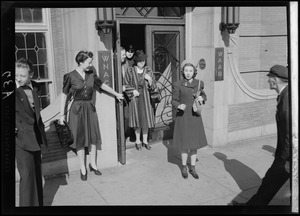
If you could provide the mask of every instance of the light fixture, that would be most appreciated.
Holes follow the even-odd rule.
[[[220,30],[222,31],[227,30],[229,34],[234,34],[236,29],[237,29],[240,23],[239,22],[239,7],[222,7],[221,17],[222,15],[221,22]]]
[[[111,31],[114,26],[115,22],[114,8],[96,8],[97,19],[95,23],[96,30],[98,30],[98,35],[100,32],[100,30],[102,30],[104,34],[110,34]]]

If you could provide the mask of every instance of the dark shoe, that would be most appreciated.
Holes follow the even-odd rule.
[[[234,206],[244,206],[247,204],[245,203],[240,203],[234,200],[232,202],[233,207]]]
[[[135,143],[136,149],[140,151],[142,150],[142,144],[141,143],[139,144]]]
[[[81,179],[82,181],[86,181],[87,179],[87,170],[85,175],[84,176],[81,172],[81,171],[80,169]]]
[[[181,171],[182,175],[183,178],[186,179],[188,178],[187,166],[183,166]]]
[[[89,166],[91,172],[92,170],[95,174],[96,175],[102,175],[102,173],[98,170],[94,169],[91,165],[90,163]]]
[[[150,148],[152,147],[148,144],[142,143],[142,146],[146,148],[148,150],[152,149]]]
[[[196,169],[193,169],[189,170],[190,173],[195,179],[199,179],[199,177],[195,170]]]

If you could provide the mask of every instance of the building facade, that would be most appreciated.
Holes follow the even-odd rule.
[[[224,14],[224,7],[122,7],[110,9],[101,8],[16,8],[15,40],[16,44],[16,59],[23,57],[31,59],[35,66],[35,80],[41,83],[43,90],[41,101],[43,105],[42,115],[46,126],[50,147],[43,155],[43,163],[48,165],[49,174],[61,164],[66,164],[61,170],[63,172],[72,170],[71,152],[62,151],[52,121],[58,118],[63,76],[76,68],[75,56],[81,50],[88,50],[94,53],[93,63],[99,75],[114,89],[119,90],[121,85],[120,66],[120,46],[127,48],[130,44],[136,49],[143,49],[148,55],[147,63],[154,71],[161,91],[162,99],[160,103],[154,105],[156,120],[156,127],[152,133],[152,139],[171,139],[174,111],[171,106],[171,95],[172,83],[180,79],[180,63],[187,58],[192,58],[197,62],[198,72],[196,78],[203,80],[208,99],[203,109],[203,120],[208,143],[211,147],[228,145],[233,142],[272,134],[276,133],[275,113],[276,109],[276,93],[269,88],[266,72],[274,64],[288,65],[288,32],[286,7],[235,7],[239,25],[233,34],[222,28],[221,22]],[[102,168],[126,163],[126,142],[120,137],[123,114],[119,105],[114,98],[104,93],[96,93],[96,105],[103,145],[98,160],[99,167]],[[97,25],[96,20],[100,24],[107,21],[107,26]],[[110,20],[112,20],[112,29],[109,29]]]

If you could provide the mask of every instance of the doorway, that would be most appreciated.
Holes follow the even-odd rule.
[[[180,63],[184,58],[185,49],[184,42],[184,25],[164,25],[129,23],[120,23],[117,19],[116,37],[116,41],[115,41],[117,53],[120,53],[120,47],[122,46],[127,50],[131,44],[135,50],[143,50],[148,56],[146,63],[153,71],[155,75],[157,85],[161,91],[161,101],[153,105],[155,116],[155,128],[149,131],[149,141],[160,139],[160,129],[164,133],[171,130],[166,128],[172,128],[173,118],[173,109],[171,104],[172,96],[172,83],[180,79]],[[135,134],[132,128],[130,132],[131,135],[125,140],[124,126],[121,119],[123,118],[123,111],[121,115],[118,116],[118,159],[121,164],[126,164],[126,149],[135,147]],[[116,68],[121,64],[119,58],[116,58]],[[119,80],[115,80],[119,83]]]
[[[146,52],[145,47],[145,29],[146,25],[136,24],[120,24],[121,46],[128,50],[128,49],[131,44],[135,50],[142,50],[145,52]]]

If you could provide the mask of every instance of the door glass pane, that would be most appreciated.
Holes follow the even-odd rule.
[[[171,33],[170,33],[153,32],[154,43],[153,62],[154,67],[154,71],[158,72],[163,73],[166,68],[169,64],[171,61],[171,70],[173,71],[172,75],[175,80],[177,80],[177,73],[175,72],[179,72],[179,52],[178,48],[179,38],[179,32]],[[157,74],[156,79],[158,80],[160,76],[161,75]]]
[[[155,76],[157,81],[157,85],[160,89],[162,98],[161,102],[155,105],[155,123],[156,127],[169,124],[173,121],[172,116],[172,103],[171,105],[172,97],[172,83],[179,79],[180,54],[179,56],[179,42],[180,32],[173,32],[169,31],[167,32],[153,31],[152,34],[153,47],[152,58],[152,65]]]

